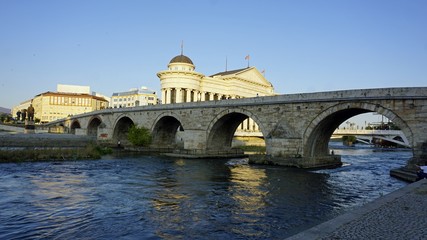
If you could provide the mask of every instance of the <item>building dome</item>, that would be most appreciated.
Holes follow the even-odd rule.
[[[181,54],[181,55],[176,56],[173,58],[172,59],[169,63],[171,64],[172,63],[185,63],[194,65],[192,61],[189,57],[186,56]]]

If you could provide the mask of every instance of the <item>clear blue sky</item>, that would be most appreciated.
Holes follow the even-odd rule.
[[[245,55],[250,55],[250,65],[265,71],[265,76],[274,86],[277,93],[294,93],[339,90],[343,89],[427,86],[427,0],[295,0],[291,1],[263,0],[154,0],[150,1],[136,0],[85,0],[79,1],[51,0],[0,0],[0,106],[10,108],[42,92],[55,91],[57,84],[89,85],[91,90],[110,96],[114,92],[126,91],[130,88],[146,86],[159,92],[160,83],[156,75],[158,71],[165,70],[169,61],[180,52],[181,41],[184,41],[184,54],[191,58],[196,66],[196,71],[209,75],[225,70],[225,60],[227,56],[229,70],[246,67]]]

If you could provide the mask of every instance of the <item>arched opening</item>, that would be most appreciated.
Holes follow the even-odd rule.
[[[221,117],[214,123],[209,132],[207,144],[207,150],[218,150],[225,151],[233,149],[233,139],[235,135],[237,129],[245,120],[250,119],[248,115],[244,113],[236,112],[226,114]],[[260,138],[263,139],[262,133],[260,130],[258,133],[261,135]],[[262,139],[264,147],[266,142]],[[251,118],[254,122],[256,121],[252,118]]]
[[[125,144],[128,142],[127,138],[129,130],[129,128],[135,123],[128,117],[121,117],[117,122],[114,129],[113,139],[116,143],[119,139],[121,143],[121,144]]]
[[[343,125],[348,126],[346,130],[349,131],[348,135],[355,135],[357,129],[360,132],[370,124],[368,122],[362,124],[357,125],[348,120],[355,116],[370,112],[384,112],[384,116],[388,119],[393,119],[393,125],[401,131],[405,142],[408,146],[411,146],[410,139],[412,139],[412,134],[408,126],[396,115],[390,111],[386,111],[382,109],[376,111],[348,106],[345,108],[341,106],[337,106],[333,109],[329,109],[329,114],[324,117],[320,117],[326,115],[322,113],[314,120],[308,129],[313,129],[310,131],[306,131],[304,138],[305,143],[304,146],[304,157],[319,157],[331,155],[329,148],[329,143],[334,131],[335,133],[341,124],[341,130]],[[391,138],[394,142],[396,139]],[[375,106],[375,108],[379,108],[379,106]]]
[[[247,118],[237,127],[232,143],[232,147],[240,147],[240,148],[256,150],[258,153],[260,150],[265,151],[265,140],[262,133],[259,128],[258,124],[251,118]]]
[[[181,134],[183,134],[184,130],[180,122],[175,117],[169,116],[165,116],[160,118],[155,125],[152,132],[152,146],[159,148],[183,148],[183,143],[182,139]]]
[[[75,134],[75,129],[77,128],[81,128],[80,123],[78,121],[74,121],[71,125],[70,128],[70,132],[71,134]]]
[[[338,141],[347,146],[368,146],[380,148],[411,148],[409,141],[403,133],[400,128],[385,116],[380,114],[371,112],[369,113],[361,114],[348,119],[335,130],[330,141],[336,142]]]
[[[91,119],[88,125],[87,131],[87,135],[90,136],[95,136],[95,138],[98,134],[98,127],[100,126],[101,122],[102,121],[98,118],[96,117],[92,119]]]

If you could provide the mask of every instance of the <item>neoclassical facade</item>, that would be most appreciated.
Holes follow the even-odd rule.
[[[217,73],[210,76],[206,76],[195,71],[195,66],[191,59],[182,54],[172,58],[168,65],[168,69],[157,73],[161,83],[161,98],[162,104],[166,104],[187,102],[208,101],[253,97],[260,96],[268,96],[275,95],[273,85],[254,67],[250,67]],[[243,121],[239,126],[237,132],[255,132],[259,131],[259,126],[250,118]]]
[[[161,98],[162,104],[166,104],[188,102],[207,101],[263,96],[267,96],[274,95],[274,89],[271,83],[265,79],[263,75],[255,67],[251,67],[229,71],[222,72],[209,76],[203,74],[195,71],[195,66],[190,58],[182,54],[172,58],[168,65],[168,69],[157,73],[161,84]]]
[[[41,124],[75,115],[103,109],[108,107],[109,101],[103,96],[91,91],[89,86],[82,86],[58,84],[56,92],[45,92],[37,95],[33,98],[24,102],[13,108],[12,112],[14,117],[16,116],[18,111],[23,112],[31,103],[33,106],[35,111],[34,118],[39,120]]]

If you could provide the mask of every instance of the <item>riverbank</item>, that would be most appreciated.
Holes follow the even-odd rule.
[[[399,239],[403,240],[408,239],[424,239],[427,235],[427,215],[425,212],[427,204],[427,179],[423,179],[382,197],[350,212],[295,235],[286,240],[297,240],[316,239],[320,240],[333,239]]]
[[[93,159],[99,159],[107,149],[98,146],[93,138],[85,136],[77,136],[70,134],[56,134],[44,133],[26,134],[17,132],[3,131],[0,135],[0,162],[11,162],[34,161],[57,160]]]
[[[95,142],[95,139],[93,137],[85,136],[78,136],[71,134],[64,134],[42,133],[38,133],[30,134],[11,132],[3,132],[0,136],[0,149],[26,147],[41,147],[39,148],[48,147],[84,147],[91,143]]]
[[[0,163],[13,162],[39,161],[45,161],[68,160],[95,159],[100,159],[103,154],[104,150],[98,146],[94,145],[89,145],[84,148],[35,148],[31,148],[8,150],[0,150]]]

